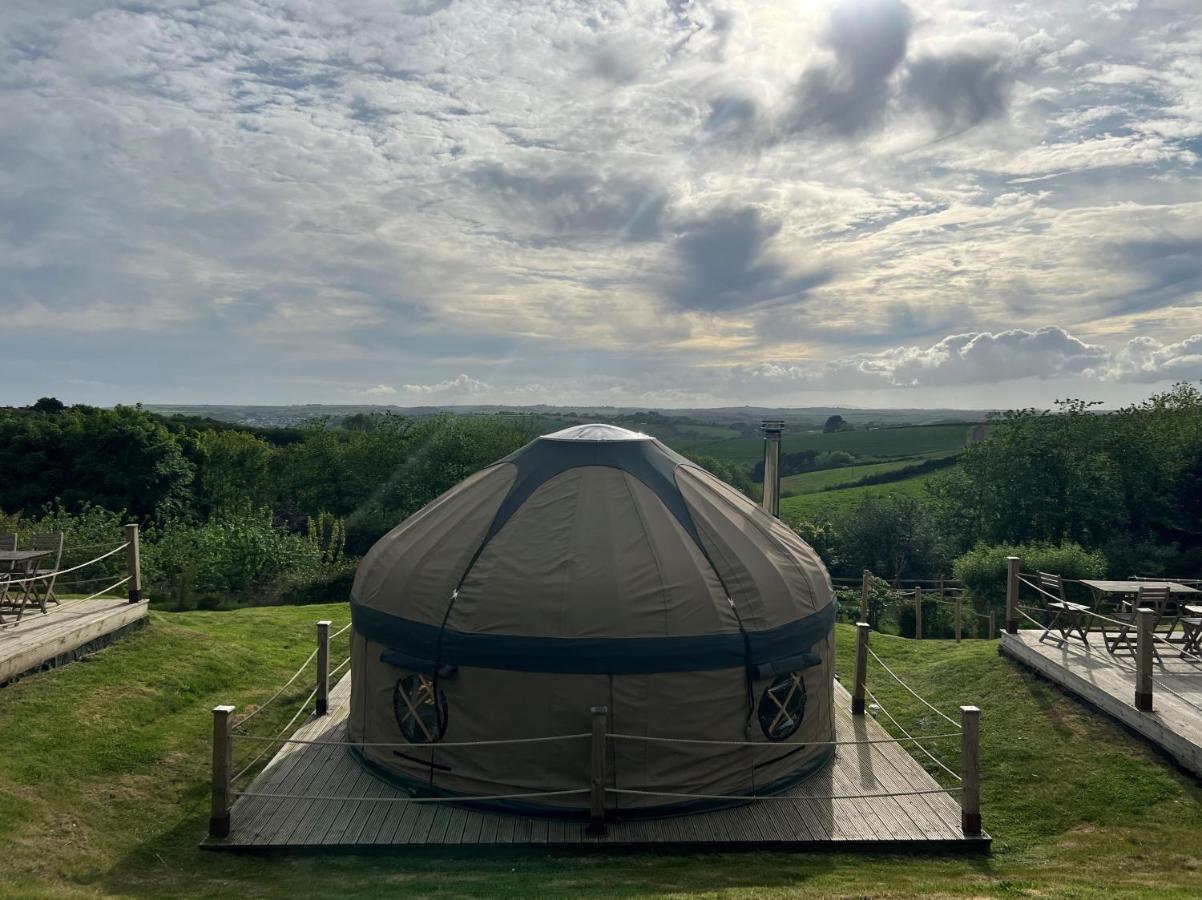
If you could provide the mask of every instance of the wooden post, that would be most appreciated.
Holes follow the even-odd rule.
[[[316,703],[315,711],[317,716],[325,716],[328,711],[329,681],[329,629],[331,624],[330,620],[319,620],[317,624],[317,651],[316,658],[317,666],[315,699]]]
[[[606,834],[605,812],[606,750],[606,736],[608,720],[608,706],[597,706],[591,708],[592,722],[590,801],[590,820],[586,830],[589,835],[599,836]]]
[[[955,641],[960,644],[962,637],[962,593],[957,591],[954,602],[955,606],[954,612],[955,620]]]
[[[231,705],[221,705],[213,708],[212,780],[211,811],[209,830],[210,837],[221,838],[228,836],[230,829],[230,804],[232,761],[232,738],[230,718],[236,707]]]
[[[139,526],[135,522],[124,526],[125,539],[128,545],[126,549],[127,565],[129,577],[128,586],[128,599],[130,603],[136,603],[141,601],[141,597],[140,540]]]
[[[993,640],[997,639],[998,635],[996,623],[996,610],[990,609],[988,616],[989,639]]]
[[[1019,574],[1021,570],[1021,558],[1016,556],[1008,556],[1007,561],[1007,581],[1005,626],[1008,633],[1016,634],[1018,630],[1018,612]]]
[[[861,595],[861,620],[867,622],[869,618],[868,600],[871,583],[872,575],[869,569],[865,568],[862,572]]]
[[[974,706],[960,706],[961,736],[961,760],[960,765],[961,791],[962,830],[965,835],[979,835],[982,829],[980,808],[979,749],[979,720],[980,710]]]
[[[915,639],[919,640],[923,638],[922,630],[922,590],[920,586],[916,586],[914,593],[915,615]]]
[[[1155,621],[1155,614],[1153,610],[1141,607],[1137,612],[1137,643],[1136,652],[1137,672],[1135,692],[1135,708],[1141,711],[1153,711],[1153,702],[1152,664],[1153,658],[1153,632]]]
[[[871,628],[867,622],[856,622],[857,636],[852,704],[852,715],[863,715],[865,711],[865,690],[869,635]]]
[[[941,573],[938,579],[939,600],[941,601],[945,600],[945,588],[944,577]]]

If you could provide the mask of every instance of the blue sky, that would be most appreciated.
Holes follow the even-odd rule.
[[[218,0],[146,3],[8,0],[0,6],[0,402],[23,403],[49,393],[71,402],[537,403],[702,406],[723,403],[982,407],[1047,404],[1065,395],[1123,403],[1202,372],[1202,10],[1196,0],[1065,2],[751,2],[505,3],[494,0]]]

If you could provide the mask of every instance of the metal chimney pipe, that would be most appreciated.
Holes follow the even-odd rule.
[[[774,517],[779,517],[780,479],[780,445],[784,422],[780,420],[763,420],[762,427],[765,443],[763,490],[763,509]]]

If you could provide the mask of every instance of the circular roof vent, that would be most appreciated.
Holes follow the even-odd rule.
[[[612,442],[653,440],[652,436],[612,425],[595,423],[573,426],[542,436],[541,440],[599,442]]]

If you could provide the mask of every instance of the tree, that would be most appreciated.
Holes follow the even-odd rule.
[[[889,495],[882,498],[870,496],[834,519],[834,529],[837,536],[838,558],[857,567],[868,567],[875,573],[889,579],[913,577],[942,571],[946,558],[936,523],[921,503],[915,498],[902,495]]]
[[[44,397],[37,400],[31,408],[36,412],[51,413],[57,413],[62,411],[66,408],[64,404],[56,398],[50,397]]]
[[[823,428],[823,433],[830,433],[853,430],[854,426],[847,422],[841,415],[836,414],[830,416],[826,421]]]

